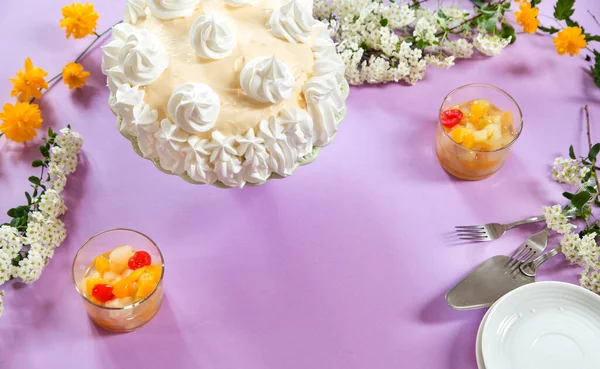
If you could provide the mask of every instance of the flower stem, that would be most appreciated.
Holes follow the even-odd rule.
[[[113,27],[123,22],[124,21],[120,21],[115,24],[100,34],[94,32],[96,37],[84,51],[80,53],[74,62],[77,63],[82,60],[87,53],[101,38],[113,29]],[[52,87],[53,83],[63,76],[63,72],[60,72],[49,80],[47,83],[49,85],[47,89],[48,91]],[[33,97],[28,103],[32,103],[36,100]],[[40,89],[40,91],[42,90],[44,89]]]
[[[466,24],[471,22],[481,17],[484,13],[480,11],[477,14],[471,17],[466,19],[462,22],[455,26],[444,31],[442,31],[438,32],[435,36],[437,37],[441,36],[444,32],[450,32],[459,28]],[[502,6],[507,0],[503,0],[495,3],[498,7]],[[490,1],[487,6],[492,5],[492,2]]]
[[[600,26],[600,23],[594,14],[588,9],[587,11],[592,17],[598,26]]]
[[[588,105],[585,105],[584,108],[586,118],[587,136],[589,148],[591,151],[592,146],[591,131],[591,126]],[[594,165],[591,165],[590,169],[595,180],[597,190],[600,190],[600,181],[597,175],[595,164],[595,160],[593,164]]]

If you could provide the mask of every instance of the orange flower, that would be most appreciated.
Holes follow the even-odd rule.
[[[569,53],[571,57],[580,53],[580,49],[585,48],[587,44],[586,40],[581,28],[577,27],[568,27],[558,32],[558,33],[554,40],[555,47],[559,55],[564,55],[565,53]]]
[[[88,3],[83,4],[79,3],[73,3],[73,4],[63,7],[62,12],[63,18],[60,22],[60,27],[66,29],[66,35],[68,39],[71,35],[76,39],[84,38],[86,36],[95,34],[95,30],[97,26],[97,21],[99,17],[98,13],[94,11],[94,4]]]
[[[4,133],[7,139],[21,143],[28,141],[34,138],[37,133],[35,129],[40,128],[43,120],[38,105],[24,102],[18,102],[14,105],[8,103],[3,106],[3,111],[0,112],[0,120],[3,124],[0,124],[0,131]]]
[[[84,70],[82,65],[74,62],[71,62],[64,67],[63,72],[63,79],[64,83],[68,85],[70,89],[80,88],[85,85],[90,73]]]
[[[516,20],[523,28],[524,31],[531,34],[536,32],[538,28],[540,23],[537,17],[539,13],[539,9],[531,7],[531,4],[527,1],[523,1],[520,6],[519,11],[515,12]]]
[[[34,67],[30,58],[27,58],[24,66],[24,71],[19,71],[16,78],[11,78],[10,80],[13,84],[13,89],[11,93],[11,97],[18,96],[18,100],[23,101],[29,101],[32,97],[38,99],[42,97],[42,92],[39,90],[44,88],[47,89],[48,85],[44,78],[48,73],[39,67]]]

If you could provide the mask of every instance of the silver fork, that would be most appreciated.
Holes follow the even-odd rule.
[[[532,217],[515,222],[506,224],[494,223],[490,223],[482,225],[466,226],[457,226],[455,227],[460,239],[476,242],[481,242],[495,240],[499,238],[511,229],[523,225],[544,221],[545,217],[542,215],[538,216]]]
[[[519,267],[528,263],[538,255],[541,255],[547,247],[549,229],[547,228],[531,236],[519,247],[510,256],[511,260],[506,267],[510,270],[515,267]]]
[[[456,231],[460,239],[475,242],[482,242],[496,240],[506,233],[506,231],[519,226],[538,222],[546,220],[545,219],[544,215],[537,216],[506,224],[494,223],[490,223],[482,225],[466,226],[456,226]],[[572,209],[567,213],[567,217],[573,217],[577,209]]]

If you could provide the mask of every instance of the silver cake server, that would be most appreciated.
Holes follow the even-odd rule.
[[[519,268],[510,268],[508,267],[512,260],[510,257],[501,255],[495,256],[485,261],[481,264],[449,291],[446,295],[446,300],[449,306],[457,310],[470,310],[490,307],[500,298],[507,293],[517,288],[527,284],[535,282],[535,275],[538,267],[546,261],[558,254],[561,247],[557,247],[538,257],[529,263],[521,265]]]

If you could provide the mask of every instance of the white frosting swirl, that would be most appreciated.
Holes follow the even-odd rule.
[[[115,99],[112,107],[122,119],[120,130],[131,135],[135,135],[135,131],[131,123],[134,119],[134,108],[144,104],[143,101],[145,93],[143,90],[139,90],[138,86],[132,87],[127,84],[121,84],[118,88],[115,94]]]
[[[189,135],[184,132],[177,126],[173,124],[167,119],[162,119],[159,130],[154,134],[157,140],[156,147],[161,166],[166,170],[168,170],[175,174],[182,174],[185,170],[185,154],[184,152],[188,145],[187,142]]]
[[[329,143],[337,131],[338,122],[337,118],[344,108],[344,98],[340,86],[335,78],[319,77],[311,77],[303,87],[303,92],[307,102],[309,114],[312,116],[314,123],[314,145],[324,146]]]
[[[312,117],[311,117],[306,110],[294,108],[294,109],[285,108],[279,113],[278,120],[283,128],[283,132],[286,136],[289,145],[297,149],[299,157],[301,158],[312,152],[313,148],[313,137],[312,137],[314,125]]]
[[[191,133],[197,133],[206,132],[213,128],[217,120],[220,110],[220,101],[219,97],[208,85],[200,83],[187,83],[178,87],[172,94],[168,103],[167,110],[170,117],[175,123],[185,131]]]
[[[316,36],[315,36],[311,46],[315,60],[314,73],[317,76],[327,76],[331,75],[336,78],[337,82],[341,84],[345,73],[345,65],[340,55],[337,53],[335,44],[332,40],[326,28],[323,24],[319,24],[315,29]]]
[[[245,183],[240,173],[241,171],[241,164],[239,158],[236,156],[237,152],[233,146],[235,142],[235,137],[226,137],[218,131],[212,131],[212,139],[205,147],[211,152],[210,161],[214,166],[214,170],[219,180],[224,184],[231,187],[242,187]]]
[[[259,0],[224,0],[225,4],[226,4],[233,7],[239,7],[247,5],[253,5],[257,4]]]
[[[240,83],[242,88],[251,99],[266,103],[276,103],[290,98],[292,94],[292,90],[295,84],[294,78],[288,66],[284,63],[278,60],[274,57],[260,57],[252,60],[243,68],[240,74]]]
[[[137,133],[142,130],[150,133],[154,133],[158,130],[159,126],[158,121],[158,113],[156,110],[152,110],[148,104],[142,103],[134,107],[133,112],[133,119],[131,123],[135,128]]]
[[[145,30],[138,30],[127,37],[118,57],[118,66],[132,85],[147,85],[152,83],[161,75],[168,65],[168,54],[160,42],[157,36]]]
[[[153,16],[160,19],[167,20],[191,15],[194,11],[195,6],[201,1],[198,0],[147,0],[148,5],[151,11]]]
[[[292,174],[292,169],[295,165],[298,154],[297,150],[289,145],[287,141],[287,138],[283,131],[283,126],[278,122],[276,117],[271,116],[269,120],[262,120],[259,125],[259,130],[258,137],[262,138],[269,153],[268,165],[271,170],[282,176],[287,176]]]
[[[137,138],[138,146],[144,157],[150,159],[154,159],[158,157],[158,153],[156,149],[156,139],[153,133],[148,132],[141,129],[138,133]]]
[[[276,9],[272,14],[269,21],[271,27],[271,31],[274,36],[284,39],[291,43],[297,43],[301,42],[306,43],[313,27],[316,23],[312,15],[312,8],[300,0],[286,0],[280,8]]]
[[[199,17],[193,24],[190,31],[190,42],[194,50],[200,57],[208,59],[221,59],[230,55],[237,42],[233,25],[225,19],[212,14],[206,14]]]
[[[136,30],[129,24],[121,23],[113,27],[112,38],[110,42],[106,45],[102,47],[103,52],[103,56],[101,68],[105,76],[110,69],[118,65],[118,56],[125,40],[129,35]]]
[[[217,179],[217,177],[210,165],[209,162],[210,153],[206,147],[209,141],[206,139],[201,139],[196,136],[190,136],[188,140],[189,146],[185,151],[186,152],[185,163],[185,168],[187,173],[190,178],[196,181],[207,184],[213,184]]]
[[[267,180],[271,173],[268,166],[268,160],[269,156],[264,145],[264,139],[255,135],[254,129],[250,128],[245,135],[236,137],[236,141],[238,145],[237,150],[238,155],[244,158],[242,169],[243,177],[246,182],[257,184],[262,183]]]
[[[125,23],[133,24],[137,23],[138,18],[145,18],[146,14],[145,10],[147,6],[146,0],[127,0],[127,2],[124,17],[123,19]]]

